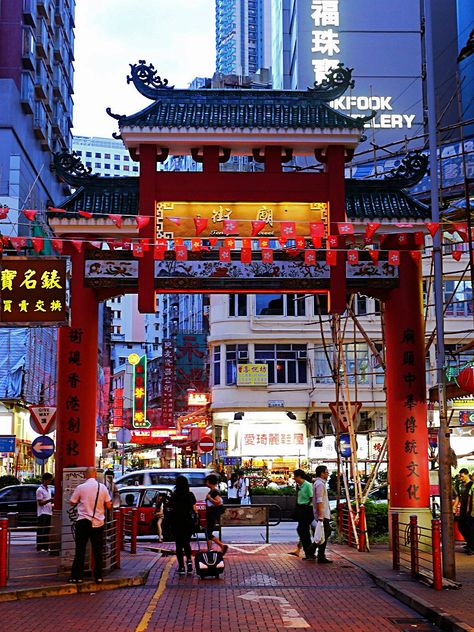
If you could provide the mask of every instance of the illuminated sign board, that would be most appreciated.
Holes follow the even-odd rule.
[[[156,225],[157,237],[176,238],[193,238],[199,231],[199,238],[205,238],[223,236],[229,236],[252,237],[252,222],[263,222],[262,227],[258,234],[259,237],[275,237],[280,236],[280,222],[290,221],[295,223],[295,234],[303,236],[309,236],[309,222],[320,222],[327,223],[328,211],[328,204],[324,202],[303,203],[283,202],[248,203],[201,202],[157,201],[156,206]]]
[[[237,386],[268,386],[268,364],[237,364]]]
[[[133,403],[133,413],[132,424],[133,428],[149,428],[151,424],[146,418],[146,406],[147,384],[147,378],[146,374],[147,370],[147,360],[145,355],[140,357],[138,362],[133,365],[133,395],[132,399]]]
[[[0,325],[27,325],[56,326],[68,324],[67,284],[67,259],[47,258],[4,257],[0,261]]]
[[[169,427],[174,425],[174,407],[175,385],[175,350],[173,341],[170,339],[164,339],[162,347],[162,367],[161,390],[161,414],[162,424]]]
[[[188,392],[188,406],[206,406],[209,402],[209,394],[205,393]]]

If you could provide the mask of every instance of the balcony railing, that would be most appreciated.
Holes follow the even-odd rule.
[[[21,77],[21,85],[20,100],[22,108],[24,112],[29,114],[33,114],[34,110],[34,82],[32,77],[29,72],[22,72]]]
[[[47,138],[47,117],[46,110],[42,102],[36,100],[34,111],[33,127],[36,138],[43,140]]]
[[[23,19],[24,23],[32,27],[36,27],[36,0],[23,0]]]
[[[38,55],[42,57],[46,57],[47,53],[48,43],[48,33],[46,24],[44,18],[40,18],[37,25],[36,32],[36,51]]]

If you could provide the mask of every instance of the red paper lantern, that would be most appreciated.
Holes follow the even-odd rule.
[[[463,369],[457,376],[457,381],[461,389],[467,393],[474,393],[474,367],[468,366]]]

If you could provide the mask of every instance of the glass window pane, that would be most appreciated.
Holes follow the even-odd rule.
[[[287,367],[287,377],[288,383],[297,383],[296,374],[296,362],[294,361],[290,361],[286,363]]]
[[[296,364],[298,364],[298,383],[302,384],[307,383],[307,365],[306,361],[300,361]]]
[[[283,295],[279,294],[256,294],[256,316],[267,315],[284,315],[283,306]]]

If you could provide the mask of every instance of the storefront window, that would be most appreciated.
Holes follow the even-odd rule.
[[[255,296],[256,316],[305,316],[305,299],[304,295],[298,294],[258,294]]]
[[[226,345],[226,384],[231,385],[236,384],[237,376],[237,364],[248,363],[248,344],[239,344],[237,345]]]
[[[286,384],[302,384],[307,383],[307,344],[255,344],[255,362],[266,362],[268,366],[268,380],[269,384],[273,383]]]

